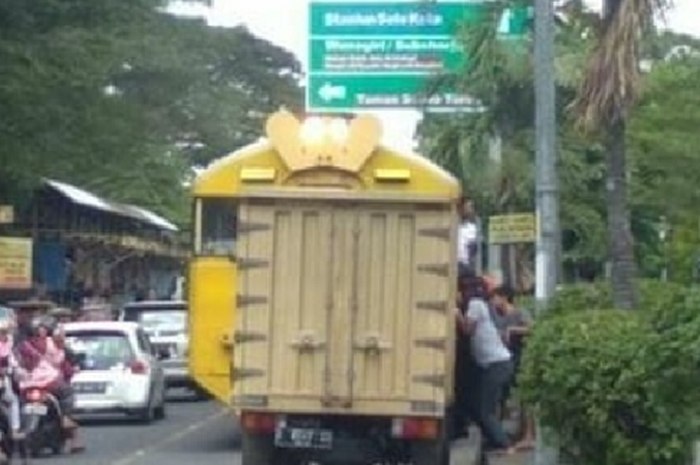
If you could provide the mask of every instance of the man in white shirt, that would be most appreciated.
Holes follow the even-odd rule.
[[[473,266],[473,262],[476,254],[478,237],[479,235],[472,201],[467,197],[462,197],[459,205],[461,222],[458,231],[458,262],[461,266],[466,267]]]

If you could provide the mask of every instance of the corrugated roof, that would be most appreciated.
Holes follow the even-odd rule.
[[[151,223],[164,229],[167,229],[172,231],[176,231],[179,229],[174,224],[170,222],[166,219],[144,208],[133,205],[127,205],[127,207],[134,211],[138,214],[142,216]]]
[[[49,179],[44,179],[45,184],[62,195],[70,201],[76,204],[108,213],[141,221],[159,228],[174,232],[178,231],[177,226],[160,216],[146,209],[134,205],[122,204],[106,200],[78,187],[62,182]]]
[[[66,183],[48,179],[46,179],[45,183],[52,188],[74,203],[87,207],[111,213],[120,213],[110,203],[84,190]]]

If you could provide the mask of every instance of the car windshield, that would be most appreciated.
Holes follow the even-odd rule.
[[[134,354],[127,335],[122,332],[114,331],[82,331],[70,332],[66,332],[66,340],[68,347],[80,357],[80,368],[83,370],[108,370],[122,366],[130,362]]]
[[[157,335],[165,336],[169,335],[173,336],[183,334],[187,332],[187,316],[186,311],[174,309],[140,309],[126,312],[126,320],[138,322],[148,334],[152,336]]]

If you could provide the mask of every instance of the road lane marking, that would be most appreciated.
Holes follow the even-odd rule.
[[[170,435],[157,442],[152,446],[139,449],[132,453],[126,456],[111,462],[110,465],[130,465],[141,458],[185,437],[185,436],[203,428],[209,424],[228,415],[231,415],[230,411],[225,408],[218,412],[209,416],[204,419]]]

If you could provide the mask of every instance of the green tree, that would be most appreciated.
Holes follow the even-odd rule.
[[[254,35],[244,27],[228,28],[209,27],[201,20],[161,15],[158,22],[145,37],[146,48],[133,47],[133,54],[126,59],[127,66],[114,77],[114,84],[124,98],[142,106],[149,116],[150,125],[179,151],[192,166],[202,166],[229,152],[258,139],[261,135],[265,119],[272,112],[283,106],[298,112],[303,108],[303,92],[300,86],[302,66],[292,53]]]
[[[681,56],[657,62],[645,78],[643,96],[628,125],[628,144],[631,178],[631,205],[635,218],[646,223],[646,237],[636,230],[635,238],[647,242],[645,257],[659,257],[646,269],[647,273],[659,276],[662,263],[667,260],[672,279],[688,283],[694,276],[695,261],[700,251],[699,223],[700,219],[696,207],[700,201],[700,192],[697,187],[697,181],[700,177],[700,156],[697,151],[700,138],[697,129],[700,125],[700,94],[697,89],[700,78],[700,58],[691,56]],[[670,225],[670,239],[665,251],[658,237],[659,220],[663,215]]]
[[[695,253],[687,255],[696,245],[688,231],[697,227],[697,216],[692,207],[697,201],[694,196],[696,179],[695,166],[696,127],[698,127],[697,85],[692,82],[698,69],[695,56],[668,58],[671,51],[697,45],[687,37],[669,32],[649,37],[645,44],[645,59],[656,62],[648,74],[640,105],[630,119],[628,132],[632,221],[636,255],[643,276],[658,277],[664,258],[664,251],[658,237],[659,216],[665,213],[679,234],[672,234],[673,243],[669,247],[672,277],[688,281]],[[534,152],[533,137],[533,72],[527,55],[514,55],[507,53],[511,44],[498,43],[487,22],[485,30],[470,31],[464,39],[467,50],[477,50],[476,57],[462,75],[456,77],[465,90],[474,93],[486,103],[486,112],[482,114],[455,116],[426,115],[420,128],[424,153],[448,168],[463,180],[466,190],[475,197],[484,216],[512,209],[532,209]],[[581,132],[569,110],[584,76],[586,59],[594,44],[591,33],[597,24],[597,17],[572,1],[560,13],[556,52],[557,86],[559,110],[559,170],[561,190],[564,263],[567,276],[574,278],[592,269],[600,273],[608,257],[605,197],[605,157],[603,147],[594,134]],[[496,132],[503,134],[503,166],[499,169],[488,158],[487,140]],[[491,66],[489,74],[482,70]]]
[[[632,309],[636,302],[635,278],[637,274],[628,198],[628,175],[626,139],[630,114],[639,97],[641,82],[640,64],[642,60],[644,40],[653,28],[654,16],[669,5],[665,0],[605,0],[604,5],[604,17],[598,29],[597,44],[591,56],[585,77],[581,85],[575,106],[579,112],[582,125],[588,129],[599,132],[602,140],[606,157],[606,201],[608,216],[608,244],[612,267],[611,276],[616,308]]]
[[[423,152],[458,175],[464,182],[465,188],[477,201],[483,216],[510,210],[532,210],[534,203],[534,113],[533,70],[529,38],[522,39],[514,54],[514,43],[500,40],[495,27],[503,8],[510,2],[494,2],[485,21],[480,26],[472,27],[462,37],[469,60],[463,72],[451,77],[453,84],[480,99],[486,108],[484,113],[459,116],[426,116],[420,130],[423,142]],[[604,226],[600,190],[602,185],[599,149],[569,124],[561,124],[559,133],[560,174],[562,178],[562,224],[564,232],[564,260],[572,270],[591,261],[600,262],[606,254],[600,240]],[[560,13],[556,66],[557,70],[558,111],[560,121],[567,122],[567,106],[573,99],[590,42],[585,40],[589,25],[588,12],[572,1]],[[502,139],[502,164],[496,166],[488,156],[488,143],[495,135]]]
[[[190,213],[182,181],[190,175],[190,170],[256,139],[260,135],[265,114],[282,105],[298,110],[304,98],[298,83],[299,64],[292,54],[261,39],[242,28],[229,29],[208,27],[203,21],[177,17],[164,12],[165,0],[136,0],[122,3],[105,0],[8,0],[0,3],[0,150],[0,197],[17,204],[28,197],[23,193],[37,182],[39,176],[53,177],[85,187],[107,197],[137,203],[184,222]]]

